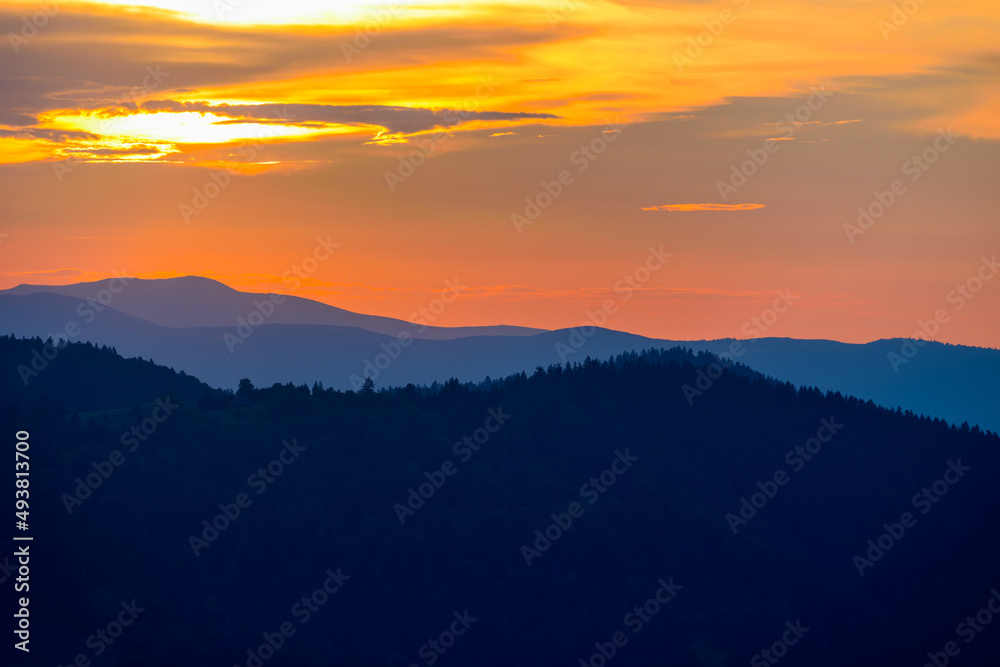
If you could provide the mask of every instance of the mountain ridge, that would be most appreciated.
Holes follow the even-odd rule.
[[[0,296],[0,332],[25,337],[59,335],[73,322],[79,329],[76,336],[61,337],[113,346],[125,356],[145,357],[195,376],[215,387],[235,388],[241,378],[250,378],[258,387],[287,382],[310,384],[317,381],[338,389],[358,388],[368,376],[379,386],[440,383],[452,377],[473,382],[541,367],[657,348],[684,347],[726,356],[734,343],[731,338],[715,341],[681,341],[649,338],[606,329],[565,329],[524,336],[468,336],[445,340],[407,339],[354,327],[307,324],[263,324],[258,327],[161,327],[107,306],[100,313],[83,308],[91,321],[81,317],[79,299],[50,293]],[[793,384],[853,395],[892,409],[898,408],[1000,431],[1000,417],[995,408],[1000,399],[1000,350],[928,343],[906,364],[894,370],[886,357],[900,350],[905,341],[891,338],[859,345],[831,341],[763,338],[740,342],[743,351],[736,360],[761,373]]]
[[[23,284],[4,290],[0,290],[0,294],[23,296],[40,293],[50,293],[82,299],[97,299],[102,292],[108,292],[107,304],[122,312],[163,327],[180,328],[203,326],[235,326],[240,318],[247,319],[256,311],[272,309],[270,314],[263,313],[267,322],[286,324],[323,324],[337,326],[355,326],[392,336],[406,333],[414,338],[446,339],[485,334],[525,336],[543,332],[543,329],[505,325],[462,327],[443,327],[425,323],[416,323],[389,317],[358,313],[293,294],[243,292],[214,279],[198,276],[183,276],[173,278],[151,279],[127,277],[55,286]],[[126,282],[113,294],[107,285],[115,280]]]

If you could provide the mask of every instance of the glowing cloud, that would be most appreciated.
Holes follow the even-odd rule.
[[[765,208],[765,205],[756,203],[732,204],[690,203],[692,204],[671,204],[647,207],[644,207],[640,210],[649,211],[662,211],[677,212],[700,211],[745,211]]]

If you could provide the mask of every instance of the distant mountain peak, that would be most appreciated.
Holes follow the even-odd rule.
[[[194,275],[187,275],[167,278],[140,278],[133,276],[121,276],[130,284],[141,284],[165,286],[190,287],[221,289],[232,292],[239,291],[215,279]],[[70,288],[74,291],[90,287],[99,290],[116,277],[110,277],[97,280],[61,285],[49,285],[26,283],[22,283],[12,288],[0,290],[0,293],[19,294],[42,292],[66,293]]]
[[[100,300],[104,305],[159,326],[173,328],[196,327],[235,327],[259,308],[258,304],[277,292],[253,292],[237,290],[215,279],[196,275],[187,275],[167,278],[146,278],[128,277],[125,289],[113,289],[113,298]],[[277,299],[265,319],[265,324],[299,324],[355,327],[394,337],[406,332],[413,338],[447,339],[481,335],[527,336],[538,334],[543,330],[513,326],[449,327],[423,326],[397,319],[353,312],[322,302],[289,293],[278,303]],[[101,280],[65,285],[20,285],[0,293],[16,296],[50,293],[81,299],[95,298],[109,287],[109,277]]]

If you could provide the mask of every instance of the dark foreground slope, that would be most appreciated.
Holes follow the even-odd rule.
[[[16,403],[22,410],[37,402],[54,403],[63,412],[93,411],[132,406],[169,394],[177,400],[193,401],[211,391],[208,385],[193,377],[141,358],[122,358],[111,348],[90,343],[56,344],[37,338],[16,338],[12,336],[0,336],[0,403]]]
[[[9,440],[17,428],[31,431],[33,659],[67,666],[81,653],[96,665],[380,665],[669,665],[765,665],[764,648],[791,665],[919,665],[954,640],[963,665],[995,665],[1000,627],[985,625],[966,643],[969,627],[957,625],[984,607],[1000,583],[997,482],[1000,466],[997,437],[885,410],[839,395],[800,390],[744,372],[724,374],[689,405],[679,387],[696,381],[708,358],[670,352],[524,374],[472,388],[451,381],[433,392],[342,393],[290,386],[243,392],[247,404],[211,410],[208,399],[176,407],[140,439],[132,432],[154,409],[86,415],[81,424],[38,404],[29,413],[7,406],[2,425]],[[760,506],[740,524],[741,497]],[[870,550],[871,566],[858,562]]]

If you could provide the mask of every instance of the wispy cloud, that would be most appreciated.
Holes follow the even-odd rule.
[[[3,272],[2,275],[13,276],[67,276],[65,277],[83,275],[82,271],[75,269],[58,269],[56,270],[24,271],[25,272]]]
[[[696,203],[691,203],[687,204],[669,204],[656,206],[644,207],[641,210],[650,211],[686,212],[693,211],[747,211],[765,208],[765,205],[756,203],[732,204]]]
[[[442,127],[450,127],[469,121],[503,121],[533,119],[537,120],[558,119],[556,115],[548,113],[484,111],[466,111],[458,109],[434,109],[415,107],[379,105],[338,105],[293,103],[287,104],[254,104],[250,105],[214,104],[199,101],[189,102],[170,100],[153,100],[142,103],[141,110],[152,111],[209,113],[235,119],[240,122],[273,122],[297,124],[303,122],[380,126],[391,132],[411,133]]]

